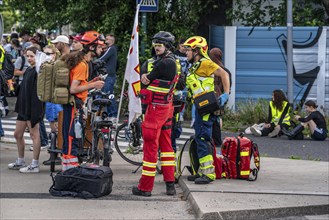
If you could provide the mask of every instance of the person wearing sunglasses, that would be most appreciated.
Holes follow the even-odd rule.
[[[154,181],[156,173],[156,167],[158,156],[158,148],[160,148],[160,162],[164,180],[166,184],[166,195],[175,195],[176,192],[174,184],[175,158],[173,149],[171,145],[171,132],[173,112],[173,107],[172,100],[174,90],[179,76],[175,57],[172,51],[175,38],[170,32],[161,31],[152,37],[152,44],[156,58],[149,60],[146,71],[141,74],[141,94],[142,103],[146,106],[146,110],[144,120],[142,124],[142,133],[144,142],[143,149],[143,162],[142,175],[137,186],[133,186],[132,191],[133,195],[142,196],[150,196],[154,185]]]
[[[57,123],[59,116],[59,111],[60,113],[63,109],[61,105],[59,104],[55,104],[50,102],[46,102],[45,105],[45,111],[46,119],[49,121],[51,132],[58,132],[58,123]],[[44,47],[43,50],[46,55],[50,57],[51,61],[55,61],[60,58],[60,53],[58,49],[52,44],[51,44]],[[55,161],[57,163],[56,164],[60,165],[61,161],[60,157],[57,157]],[[44,161],[43,162],[44,165],[50,165],[50,157],[48,160]]]

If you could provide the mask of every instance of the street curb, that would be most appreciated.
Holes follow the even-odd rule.
[[[183,191],[184,199],[188,200],[191,205],[197,219],[212,219],[216,220],[231,219],[258,219],[277,218],[290,216],[294,216],[315,215],[329,214],[329,204],[313,205],[308,206],[288,207],[269,208],[261,209],[244,210],[224,211],[221,212],[217,211],[205,212],[200,208],[194,195],[192,190],[191,192],[185,182],[186,180],[181,177],[178,182]]]

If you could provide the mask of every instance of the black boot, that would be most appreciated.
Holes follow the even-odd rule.
[[[194,182],[196,183],[194,184],[208,184],[212,182],[213,180],[208,177],[209,176],[204,175],[200,176],[202,177],[196,178]]]
[[[200,177],[200,175],[198,174],[194,174],[196,175],[189,175],[187,178],[188,181],[196,181],[194,180]]]
[[[151,192],[145,191],[143,191],[139,189],[138,188],[137,186],[133,186],[132,191],[133,195],[137,195],[140,196],[149,197],[151,196]]]
[[[175,195],[176,193],[174,182],[166,182],[166,194],[169,195]]]
[[[303,125],[300,125],[296,126],[293,130],[289,131],[285,130],[287,129],[282,129],[282,131],[284,134],[290,138],[293,138],[304,130],[304,126]]]

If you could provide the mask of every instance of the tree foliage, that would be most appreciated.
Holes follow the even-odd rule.
[[[246,26],[286,26],[287,8],[287,0],[281,1],[278,6],[274,6],[274,2],[278,3],[278,0],[236,0],[236,8],[233,7],[232,9],[228,11],[228,17],[233,20],[237,21]],[[326,11],[329,12],[329,5],[328,0],[293,0],[293,22],[294,26],[319,26],[328,25],[328,20],[326,17]],[[248,8],[251,10],[244,10]]]
[[[34,31],[40,28],[48,30],[58,30],[68,24],[73,32],[80,32],[88,30],[95,30],[105,34],[108,33],[115,33],[119,50],[119,75],[123,76],[126,60],[134,18],[136,7],[136,0],[104,0],[100,1],[80,0],[31,0],[22,2],[22,0],[5,0],[5,6],[3,10],[10,10],[17,15],[15,19],[21,24],[21,29],[26,29]],[[159,31],[164,30],[172,32],[178,38],[183,37],[185,38],[196,34],[199,27],[203,23],[203,18],[210,14],[215,10],[221,7],[226,0],[163,0],[159,0],[159,9],[157,13],[146,13],[147,21],[145,33],[141,23],[142,12],[140,15],[140,38],[145,44],[145,54],[141,58],[141,62],[150,56],[151,46],[150,42],[153,35]],[[119,77],[119,82],[122,81]]]

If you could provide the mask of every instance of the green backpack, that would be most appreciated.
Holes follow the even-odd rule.
[[[37,85],[37,94],[39,99],[44,102],[49,102],[57,104],[67,104],[73,102],[73,97],[70,93],[70,84],[69,77],[70,71],[67,65],[64,60],[59,59],[55,61],[46,61],[41,65],[40,72],[38,76]]]

